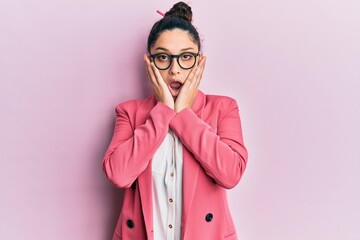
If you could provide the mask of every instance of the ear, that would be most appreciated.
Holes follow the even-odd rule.
[[[202,59],[203,57],[203,52],[201,51],[200,50],[197,62],[197,66]]]
[[[147,52],[146,55],[149,61],[152,62],[153,60],[150,55],[151,54]]]

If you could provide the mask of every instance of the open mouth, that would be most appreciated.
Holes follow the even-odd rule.
[[[177,96],[179,93],[181,89],[182,85],[182,83],[178,81],[171,81],[169,85],[169,88],[173,96]]]

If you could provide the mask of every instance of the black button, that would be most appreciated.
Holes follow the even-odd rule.
[[[128,219],[126,223],[129,228],[134,228],[134,222],[130,219]]]
[[[212,213],[208,213],[205,218],[205,219],[207,222],[211,222],[213,218],[213,214]]]
[[[132,183],[131,187],[134,191],[136,188],[136,180]]]

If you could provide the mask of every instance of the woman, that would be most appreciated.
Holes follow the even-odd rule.
[[[132,100],[117,105],[115,109],[117,116],[113,137],[102,162],[107,178],[118,187],[126,189],[121,213],[112,239],[140,240],[145,239],[179,239],[200,240],[238,239],[235,228],[229,209],[225,190],[237,185],[246,167],[247,159],[247,151],[243,143],[241,125],[236,101],[230,97],[203,94],[198,88],[205,67],[206,57],[202,54],[198,31],[191,23],[192,17],[191,7],[180,1],[172,7],[163,18],[154,24],[148,38],[148,53],[144,57],[147,73],[155,94],[143,100]]]

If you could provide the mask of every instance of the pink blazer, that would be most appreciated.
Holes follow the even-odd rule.
[[[126,188],[124,198],[122,210],[115,229],[113,240],[137,240],[148,239],[153,240],[152,195],[152,157],[162,142],[170,127],[183,143],[183,202],[181,230],[183,240],[189,240],[208,239],[206,240],[237,239],[235,227],[230,213],[226,194],[226,190],[236,186],[244,172],[247,162],[247,151],[244,145],[238,107],[235,100],[226,96],[206,95],[199,90],[192,107],[183,110],[177,114],[172,109],[160,102],[156,102],[154,95],[143,100],[132,100],[117,105],[115,109],[117,115],[113,137],[102,161],[102,166],[108,179],[119,188]]]

